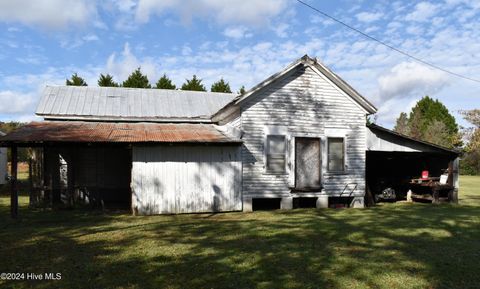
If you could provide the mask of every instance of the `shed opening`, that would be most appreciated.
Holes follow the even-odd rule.
[[[391,201],[406,200],[408,191],[411,190],[413,195],[422,196],[432,195],[432,188],[427,186],[420,185],[422,178],[422,172],[428,171],[429,177],[434,180],[439,181],[440,177],[447,173],[448,177],[445,187],[453,186],[452,179],[451,164],[455,157],[447,154],[420,152],[391,152],[367,151],[367,158],[366,172],[367,184],[376,202],[377,201]],[[448,198],[449,190],[439,190],[440,198]],[[384,195],[391,195],[391,197],[384,197]],[[391,194],[385,194],[386,192]]]
[[[83,146],[71,147],[47,147],[42,150],[37,149],[33,163],[35,173],[33,177],[32,200],[40,205],[47,203],[55,206],[66,207],[87,205],[95,208],[110,209],[128,209],[131,204],[131,191],[130,187],[131,173],[131,150],[126,147],[115,146],[109,147],[93,147]]]

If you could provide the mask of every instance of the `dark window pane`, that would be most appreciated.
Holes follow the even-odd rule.
[[[328,169],[331,171],[343,171],[344,169],[344,139],[342,138],[329,138],[328,141]]]
[[[285,136],[277,135],[270,135],[268,136],[267,137],[267,147],[268,149],[267,154],[284,154],[285,152]]]
[[[285,159],[284,157],[278,158],[276,158],[271,155],[270,154],[267,158],[267,170],[270,172],[276,172],[280,173],[285,171]]]
[[[266,152],[266,171],[273,173],[285,173],[286,155],[286,147],[285,136],[279,135],[267,135]]]

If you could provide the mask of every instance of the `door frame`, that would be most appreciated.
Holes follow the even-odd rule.
[[[289,172],[290,176],[289,181],[289,185],[292,191],[307,192],[320,192],[323,190],[324,186],[325,162],[325,153],[326,137],[323,135],[299,134],[289,134],[290,142],[289,140],[290,145],[289,160],[290,168]],[[319,168],[320,172],[320,187],[316,188],[308,189],[300,189],[296,187],[296,168],[297,164],[296,153],[296,138],[305,138],[318,139],[320,143],[320,164]]]

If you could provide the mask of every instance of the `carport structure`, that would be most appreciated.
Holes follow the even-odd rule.
[[[366,174],[367,186],[372,194],[379,194],[384,188],[395,188],[398,200],[406,197],[409,190],[413,191],[414,194],[423,194],[429,191],[433,191],[431,202],[437,202],[442,199],[447,200],[454,203],[458,202],[459,174],[459,152],[433,144],[417,140],[400,134],[374,124],[369,124],[367,131],[367,151]],[[441,186],[437,185],[432,187],[422,187],[412,182],[413,179],[419,179],[421,175],[422,171],[428,171],[431,177],[439,177],[448,170],[448,177],[446,183]]]

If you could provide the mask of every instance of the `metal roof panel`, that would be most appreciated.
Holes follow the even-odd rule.
[[[235,98],[236,94],[174,90],[107,87],[47,86],[44,91],[37,109],[36,114],[49,118],[74,119],[78,118],[87,119],[95,119],[100,118],[108,120],[125,119],[159,119],[171,118],[196,119],[207,119],[221,108]]]

